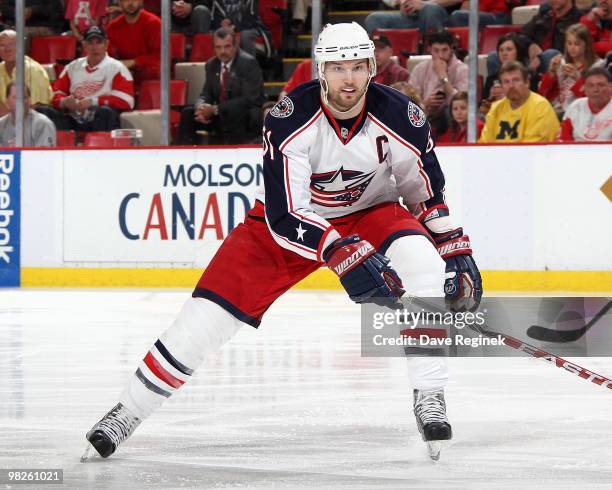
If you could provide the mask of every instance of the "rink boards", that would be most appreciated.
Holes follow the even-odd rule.
[[[228,233],[243,220],[262,182],[261,151],[258,147],[230,147],[207,149],[152,148],[0,152],[0,216],[0,285],[111,287],[191,287]],[[488,291],[612,291],[609,245],[612,239],[612,211],[605,185],[611,175],[610,145],[579,145],[469,146],[441,147],[436,150],[446,175],[447,198],[454,222],[463,226],[469,235]],[[334,289],[340,287],[334,275],[323,268],[297,287],[316,289]]]

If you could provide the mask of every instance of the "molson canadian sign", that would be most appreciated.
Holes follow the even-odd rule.
[[[229,149],[215,150],[105,151],[96,152],[94,159],[92,152],[67,153],[64,162],[66,191],[64,235],[66,260],[81,262],[140,262],[207,263],[222,241],[242,220],[253,205],[257,188],[264,183],[260,149]]]

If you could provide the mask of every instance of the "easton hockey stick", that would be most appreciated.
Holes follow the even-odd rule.
[[[595,384],[612,390],[612,379],[605,377],[569,361],[508,335],[490,330],[484,326],[478,326],[469,324],[468,326],[471,330],[491,338],[502,338],[506,346],[513,348],[536,358],[541,359]],[[425,309],[440,312],[442,311],[438,306],[420,298],[414,297],[407,297],[413,303]]]
[[[604,316],[610,309],[612,305],[612,301],[609,301],[591,320],[582,327],[574,330],[569,330],[565,331],[552,329],[536,325],[529,327],[527,331],[528,336],[536,340],[551,342],[572,342],[579,339]]]

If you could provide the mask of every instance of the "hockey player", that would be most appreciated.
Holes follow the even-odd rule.
[[[394,304],[405,291],[422,296],[440,296],[443,288],[454,309],[475,309],[482,294],[480,275],[472,257],[469,239],[460,228],[452,228],[443,193],[444,178],[435,154],[425,113],[414,102],[396,90],[369,81],[376,73],[373,44],[358,23],[327,25],[320,34],[315,51],[319,80],[307,82],[277,103],[266,118],[264,129],[264,190],[245,219],[225,240],[172,325],[154,343],[119,398],[119,403],[88,431],[86,438],[102,457],[109,457],[137,426],[188,380],[207,355],[224,345],[245,323],[257,328],[267,308],[294,284],[325,264],[338,274],[343,286],[353,301]],[[445,411],[444,388],[447,378],[446,360],[436,357],[409,358],[409,375],[414,391],[414,411],[418,427],[434,458],[438,457],[440,441],[451,439],[452,432]],[[399,204],[400,196],[411,212]]]

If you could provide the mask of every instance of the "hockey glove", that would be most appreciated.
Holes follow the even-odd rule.
[[[360,239],[358,235],[353,235],[334,241],[324,252],[323,257],[329,268],[339,276],[340,281],[352,300],[358,303],[374,303],[379,305],[392,307],[399,306],[397,299],[405,293],[400,278],[391,266],[389,258],[375,250],[373,246],[367,241]]]
[[[446,277],[444,288],[446,302],[452,311],[475,311],[479,306],[483,292],[481,276],[473,258],[469,237],[463,234],[463,229],[460,227],[445,233],[431,233],[440,255],[446,261]]]

